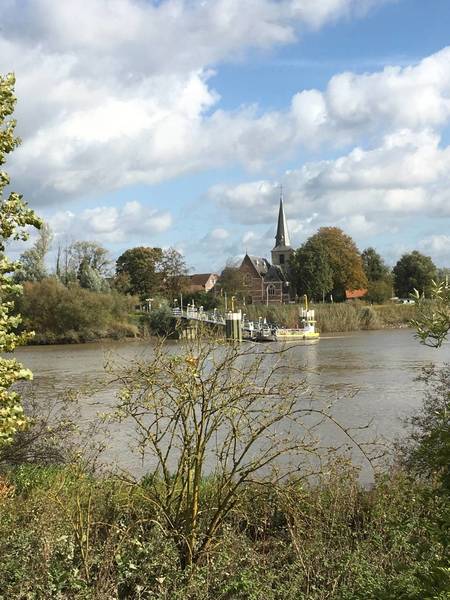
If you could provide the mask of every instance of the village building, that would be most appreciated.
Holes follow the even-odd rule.
[[[213,289],[219,279],[219,275],[216,273],[205,273],[203,274],[195,274],[188,276],[187,287],[187,291],[190,293],[194,293],[199,291],[208,292]]]
[[[275,245],[271,252],[271,263],[265,258],[246,254],[239,268],[243,276],[243,280],[245,300],[247,304],[253,303],[276,304],[287,303],[295,299],[295,292],[289,275],[289,260],[294,251],[291,246],[284,209],[282,192],[280,198],[277,228],[275,239]]]

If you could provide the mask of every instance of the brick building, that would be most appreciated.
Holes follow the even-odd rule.
[[[295,293],[289,277],[289,259],[294,251],[291,247],[283,203],[283,197],[281,192],[277,228],[275,239],[275,245],[271,252],[272,264],[265,258],[246,254],[239,268],[243,275],[243,283],[245,287],[245,296],[247,304],[254,303],[275,304],[286,303],[295,298]]]

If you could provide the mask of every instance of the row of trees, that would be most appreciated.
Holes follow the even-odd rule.
[[[294,252],[290,260],[289,268],[291,281],[298,295],[307,295],[310,299],[321,300],[332,298],[339,301],[345,299],[345,290],[367,289],[366,299],[375,303],[381,303],[396,295],[400,297],[407,297],[416,290],[422,295],[430,297],[433,287],[433,281],[443,281],[450,273],[450,269],[438,269],[430,258],[416,251],[403,255],[391,270],[378,252],[370,246],[360,253],[353,239],[337,227],[322,227]],[[237,294],[246,290],[242,274],[237,267],[229,265],[223,270],[218,284],[220,288],[231,294]]]
[[[393,293],[400,297],[408,297],[415,289],[426,296],[430,296],[434,280],[445,276],[445,270],[438,271],[431,258],[416,251],[404,254],[391,271],[385,262],[372,246],[360,253],[351,237],[335,227],[326,227],[321,229],[304,243],[294,254],[291,261],[291,271],[296,288],[300,294],[305,294],[316,299],[331,295],[336,299],[344,299],[346,290],[368,289],[367,299],[374,302],[382,302],[392,297]]]
[[[155,247],[139,247],[128,249],[117,259],[115,267],[107,250],[95,242],[89,241],[78,241],[70,243],[59,243],[56,252],[56,264],[53,274],[47,267],[46,258],[52,246],[53,236],[48,224],[42,224],[38,238],[32,247],[24,252],[20,258],[20,268],[14,276],[17,283],[41,281],[47,277],[54,276],[65,285],[78,284],[83,288],[98,292],[107,292],[114,289],[124,294],[137,296],[144,299],[156,294],[170,297],[177,296],[185,283],[187,268],[182,255],[172,247],[165,250]]]

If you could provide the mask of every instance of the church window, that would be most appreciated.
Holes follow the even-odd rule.
[[[284,254],[280,254],[279,258],[280,262],[280,265],[284,265],[285,263],[285,256]]]

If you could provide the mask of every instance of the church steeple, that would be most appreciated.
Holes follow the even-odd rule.
[[[275,240],[275,246],[272,251],[272,264],[280,267],[284,274],[285,273],[288,265],[289,259],[293,252],[290,241],[284,209],[283,200],[283,192],[281,186],[280,193],[280,199],[278,219],[277,230]]]
[[[282,186],[280,186],[280,197],[279,210],[277,230],[275,239],[276,241],[274,250],[275,249],[281,246],[286,247],[290,247],[290,241],[284,209],[283,200],[283,193]]]

